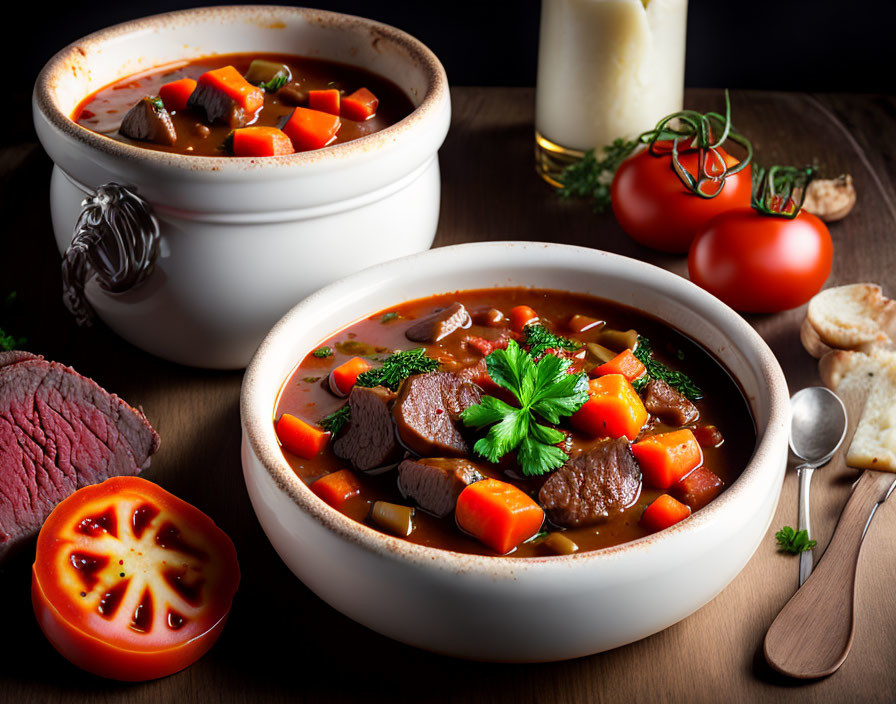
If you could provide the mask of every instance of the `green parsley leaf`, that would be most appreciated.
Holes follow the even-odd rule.
[[[648,382],[652,378],[663,380],[680,393],[692,401],[703,399],[703,391],[687,375],[679,371],[673,371],[664,364],[654,358],[649,340],[645,337],[639,335],[637,345],[633,355],[646,366],[646,373],[632,383],[636,391],[640,391]]]
[[[518,408],[492,396],[483,396],[480,403],[464,410],[461,417],[465,425],[478,429],[491,426],[486,435],[475,443],[473,451],[494,463],[509,452],[517,449],[517,460],[524,475],[535,476],[544,474],[560,467],[569,457],[556,445],[565,439],[563,431],[538,423],[537,415],[553,424],[578,410],[587,399],[587,377],[584,373],[568,374],[572,361],[547,353],[537,362],[512,339],[506,349],[495,350],[486,357],[486,366],[489,376],[495,383],[512,392],[520,404]]]
[[[384,359],[381,367],[369,370],[360,374],[357,379],[357,385],[364,387],[385,386],[395,391],[404,379],[412,375],[436,371],[440,365],[438,361],[427,356],[424,347],[411,350],[399,351]]]
[[[775,537],[780,551],[794,554],[798,554],[805,551],[813,549],[817,543],[815,540],[810,540],[806,530],[795,531],[791,526],[785,526],[775,534]]]
[[[566,167],[560,175],[559,180],[562,186],[557,192],[561,197],[592,198],[595,212],[603,212],[610,206],[610,186],[616,171],[621,164],[633,151],[640,142],[636,140],[626,140],[619,138],[601,150],[603,158],[598,160],[595,149],[588,150],[582,159]]]
[[[402,317],[399,313],[395,311],[390,312],[386,313],[381,317],[381,323],[386,324],[394,321]]]
[[[155,112],[160,112],[165,110],[163,102],[161,98],[157,96],[147,98],[149,102],[152,106]]]
[[[281,74],[276,76],[267,82],[260,82],[257,86],[266,92],[276,92],[288,82],[289,78],[286,74]]]
[[[330,347],[326,346],[322,346],[314,351],[311,355],[317,358],[325,358],[329,357],[333,355],[333,351]]]
[[[549,349],[560,349],[570,351],[578,350],[582,345],[582,343],[554,334],[541,324],[532,324],[525,327],[523,331],[525,336],[524,345],[529,348],[529,354],[534,357],[539,357]]]
[[[350,406],[347,403],[334,412],[324,417],[318,424],[331,433],[334,437],[338,435],[351,418]]]

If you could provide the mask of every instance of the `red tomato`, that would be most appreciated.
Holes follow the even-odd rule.
[[[204,513],[150,482],[136,477],[117,477],[76,491],[53,510],[40,531],[33,570],[32,602],[39,625],[54,647],[75,665],[100,676],[129,681],[139,681],[166,676],[192,664],[214,644],[223,627],[241,576],[233,543]]]
[[[750,208],[740,208],[722,214],[713,219],[694,239],[688,257],[688,267],[691,280],[737,310],[745,312],[776,312],[796,307],[806,302],[820,290],[830,273],[833,256],[833,244],[827,228],[821,220],[804,210],[793,220],[762,215]]]
[[[683,253],[687,251],[693,237],[714,216],[732,208],[749,206],[752,186],[750,166],[726,178],[723,188],[717,196],[707,199],[695,195],[686,188],[672,169],[671,153],[665,153],[666,145],[661,142],[657,145],[664,153],[653,156],[648,149],[641,150],[624,161],[617,171],[611,185],[611,205],[615,216],[623,230],[635,240],[649,247],[666,252]],[[692,174],[697,174],[697,152],[680,153],[681,164]],[[729,167],[737,163],[736,159],[719,148]],[[715,184],[708,184],[703,190],[714,190]],[[711,174],[715,169],[707,167]]]

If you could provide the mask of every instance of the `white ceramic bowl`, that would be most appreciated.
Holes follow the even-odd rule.
[[[789,402],[785,379],[776,359],[759,335],[734,311],[683,278],[641,262],[595,250],[554,244],[495,242],[442,248],[379,265],[334,283],[299,303],[275,326],[259,348],[244,377],[241,401],[243,471],[253,507],[270,541],[289,568],[320,597],[351,618],[383,634],[421,648],[467,658],[500,661],[541,661],[571,658],[610,649],[650,635],[686,617],[717,595],[744,567],[768,529],[780,493],[788,452]],[[757,442],[752,459],[739,478],[715,501],[678,525],[651,536],[613,548],[570,556],[539,558],[505,558],[465,555],[416,545],[360,525],[319,500],[293,472],[279,449],[272,421],[278,391],[300,359],[334,331],[397,302],[455,290],[504,286],[525,286],[588,293],[647,311],[698,341],[720,359],[741,385],[756,424]]]
[[[420,42],[395,28],[357,17],[300,8],[265,6],[236,6],[173,12],[114,26],[91,35],[62,50],[42,69],[33,94],[33,114],[38,137],[55,164],[51,185],[52,219],[59,251],[66,251],[84,198],[102,184],[116,182],[135,188],[151,205],[161,227],[161,251],[150,278],[127,293],[109,294],[92,281],[86,288],[87,299],[108,325],[130,342],[154,354],[185,364],[218,368],[243,368],[267,330],[298,300],[331,281],[372,264],[429,248],[434,237],[439,213],[440,184],[437,151],[444,140],[450,120],[450,102],[446,74],[436,57]],[[69,118],[80,101],[93,92],[122,77],[167,63],[214,54],[255,51],[301,54],[363,66],[396,82],[409,96],[417,109],[397,125],[354,141],[313,152],[264,159],[196,157],[158,152],[124,144],[80,127]]]

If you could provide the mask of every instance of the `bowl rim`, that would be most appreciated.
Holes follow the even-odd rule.
[[[434,53],[417,38],[393,26],[358,16],[310,8],[275,5],[234,5],[186,9],[152,15],[109,26],[80,38],[58,51],[44,66],[38,75],[33,90],[33,102],[37,111],[61,134],[81,145],[118,159],[145,162],[156,167],[182,171],[226,173],[240,172],[263,165],[266,170],[298,170],[329,163],[334,164],[388,146],[419,126],[436,118],[449,97],[448,79],[443,66]],[[260,23],[258,18],[267,15],[273,21],[286,16],[302,18],[313,24],[338,27],[348,31],[366,30],[404,50],[426,76],[427,88],[420,104],[402,120],[379,131],[350,141],[315,150],[266,158],[225,156],[219,157],[172,153],[135,146],[92,131],[78,124],[57,105],[54,87],[72,74],[94,47],[101,47],[104,42],[168,24],[211,24],[222,16]]]
[[[688,280],[666,270],[639,260],[591,248],[547,242],[490,241],[454,245],[433,249],[374,265],[329,284],[301,301],[283,316],[263,340],[246,370],[241,388],[240,411],[244,441],[277,487],[299,508],[338,537],[384,557],[408,561],[427,568],[443,568],[454,572],[477,573],[516,580],[522,572],[584,563],[601,564],[660,548],[677,540],[684,534],[696,532],[714,520],[753,485],[759,483],[779,459],[781,446],[787,448],[790,410],[787,382],[776,357],[763,339],[745,319],[721,301]],[[266,360],[304,312],[342,289],[351,288],[359,277],[396,278],[388,273],[394,269],[413,269],[415,263],[439,253],[467,250],[477,257],[488,256],[487,250],[506,251],[506,247],[565,250],[575,257],[607,257],[610,264],[623,262],[643,269],[642,281],[664,279],[694,295],[720,315],[734,333],[747,337],[757,355],[756,372],[769,391],[769,417],[765,428],[756,428],[756,444],[749,462],[732,485],[708,505],[678,524],[654,534],[607,548],[568,555],[526,557],[476,555],[420,545],[376,530],[346,516],[317,497],[289,466],[274,438],[273,447],[262,441],[264,423],[272,430],[274,409],[261,406],[259,386],[268,382],[264,377]]]

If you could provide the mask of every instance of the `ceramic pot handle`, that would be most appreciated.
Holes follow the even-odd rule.
[[[95,192],[82,201],[82,208],[74,229],[73,238],[62,260],[63,301],[80,325],[90,325],[95,313],[84,295],[84,287],[92,274],[105,291],[120,293],[134,288],[147,278],[159,253],[159,227],[150,205],[132,191],[119,184],[109,183],[97,188]]]

